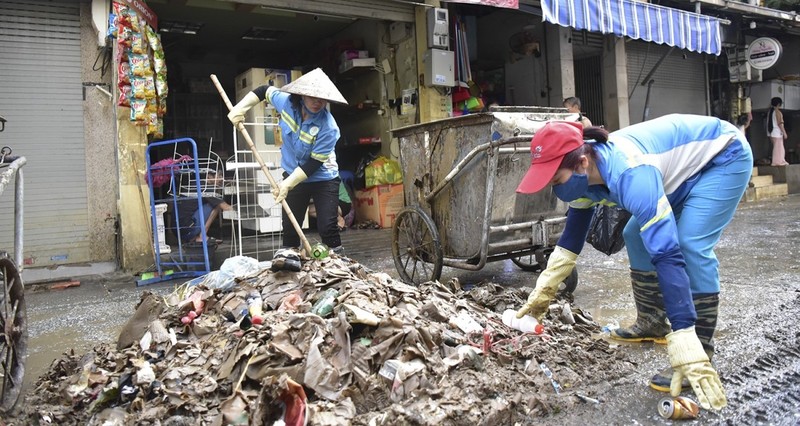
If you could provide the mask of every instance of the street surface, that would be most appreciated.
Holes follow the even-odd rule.
[[[702,412],[702,424],[800,424],[800,307],[800,195],[785,198],[741,205],[732,223],[723,235],[717,249],[721,270],[720,314],[716,337],[717,352],[715,362],[726,390],[729,406],[718,414]],[[26,294],[29,329],[29,354],[26,378],[28,387],[65,351],[83,352],[100,342],[115,342],[120,329],[130,315],[144,290],[168,295],[179,281],[137,288],[132,277],[121,274],[80,277],[81,287],[47,291],[45,286],[31,286]],[[640,363],[637,373],[592,389],[599,404],[581,404],[542,419],[535,419],[537,424],[666,424],[657,413],[657,401],[665,395],[647,387],[650,376],[668,364],[665,347],[651,344],[634,344],[622,347]],[[628,324],[635,316],[625,251],[609,257],[587,246],[578,262],[580,283],[575,293],[574,306],[590,311],[600,325]],[[342,234],[348,255],[369,268],[397,277],[391,254],[391,230],[349,230]],[[506,286],[534,286],[536,274],[521,271],[509,261],[488,264],[482,271],[473,272],[444,268],[442,282],[456,277],[464,287],[486,280]]]

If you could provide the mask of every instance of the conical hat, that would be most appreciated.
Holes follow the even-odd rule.
[[[326,74],[319,67],[312,71],[287,84],[280,88],[280,90],[288,93],[313,97],[344,104],[349,104]]]

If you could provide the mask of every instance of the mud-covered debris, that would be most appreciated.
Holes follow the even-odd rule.
[[[596,399],[595,386],[622,377],[634,366],[627,357],[599,337],[600,329],[589,314],[561,299],[555,302],[542,322],[545,329],[541,335],[520,333],[502,324],[501,311],[523,305],[526,293],[487,282],[464,292],[458,282],[429,282],[416,287],[395,280],[384,273],[370,271],[352,260],[332,255],[326,259],[305,261],[299,273],[256,268],[241,276],[226,275],[222,286],[211,275],[196,286],[181,286],[165,299],[146,292],[116,343],[99,344],[83,356],[69,351],[53,362],[26,397],[19,423],[176,425],[185,424],[221,425],[226,424],[270,425],[278,423],[331,425],[348,424],[509,424],[526,421]],[[332,311],[325,317],[309,313],[325,294],[331,298]],[[252,310],[254,301],[261,301],[261,309]],[[260,321],[255,321],[250,312],[258,312]]]

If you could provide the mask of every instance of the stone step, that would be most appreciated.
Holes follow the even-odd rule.
[[[751,176],[754,177],[759,176],[759,168],[757,167],[753,167]]]
[[[772,175],[764,175],[762,176],[752,176],[750,180],[750,187],[761,187],[768,186],[774,184]]]
[[[751,202],[783,197],[788,195],[788,184],[784,183],[770,185],[759,187],[749,187],[746,191],[742,201],[747,202]]]

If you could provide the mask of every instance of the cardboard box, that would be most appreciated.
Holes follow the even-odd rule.
[[[392,226],[397,215],[404,206],[403,184],[395,184],[393,185],[379,185],[363,190],[356,190],[355,195],[354,205],[356,212],[356,222],[372,220],[379,224],[383,228],[388,228]]]

